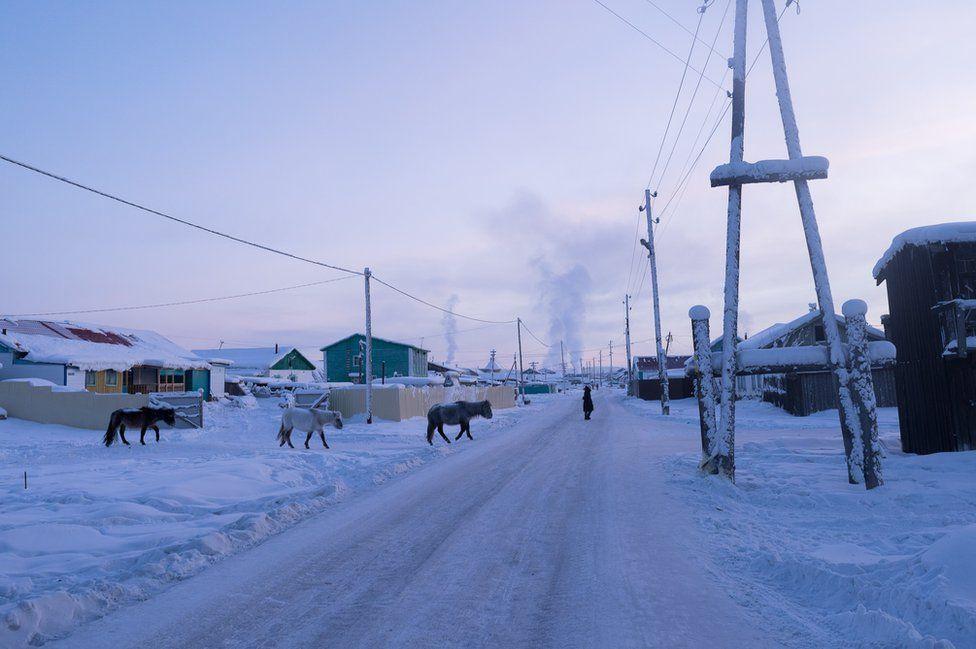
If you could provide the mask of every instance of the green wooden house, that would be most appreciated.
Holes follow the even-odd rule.
[[[427,377],[428,351],[412,345],[384,339],[372,336],[372,358],[374,378],[380,378],[385,370],[385,377],[402,376]],[[328,382],[349,382],[360,383],[365,381],[364,353],[365,345],[365,335],[357,333],[321,348]]]

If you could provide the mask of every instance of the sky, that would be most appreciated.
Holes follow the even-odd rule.
[[[612,339],[616,366],[623,357],[624,294],[633,294],[631,320],[634,354],[654,353],[649,278],[634,236],[642,225],[637,209],[659,149],[662,153],[653,183],[663,330],[673,334],[672,352],[690,351],[689,307],[700,303],[721,314],[727,191],[708,186],[709,171],[729,158],[729,122],[723,120],[702,150],[724,98],[709,79],[728,89],[724,59],[731,51],[731,8],[723,23],[726,0],[716,0],[702,16],[699,35],[722,56],[698,43],[690,61],[708,77],[693,96],[699,73],[689,70],[675,104],[684,65],[592,0],[266,3],[210,2],[7,2],[0,5],[1,80],[5,89],[0,153],[190,221],[327,263],[360,270],[368,265],[376,276],[434,304],[487,321],[525,320],[525,362],[556,363],[561,339],[569,357],[608,358]],[[788,8],[780,22],[804,154],[830,158],[830,178],[811,183],[837,309],[846,298],[865,298],[873,323],[886,311],[886,293],[872,281],[871,268],[897,233],[914,226],[973,219],[976,207],[971,178],[976,158],[975,3],[965,2],[802,0],[800,14]],[[1,313],[10,315],[153,304],[239,294],[326,280],[343,274],[207,235],[0,162],[0,215],[3,225]],[[354,276],[331,284],[204,304],[66,316],[84,322],[154,329],[189,348],[286,344],[313,350],[363,328],[363,279]],[[795,196],[789,185],[757,185],[744,188],[740,327],[748,333],[803,314],[815,297]],[[438,361],[449,354],[443,314],[373,282],[373,334],[425,346]],[[746,160],[787,157],[767,54],[747,78]],[[483,366],[492,348],[508,366],[516,349],[516,327],[456,318],[455,362]],[[691,36],[646,0],[602,1],[684,60]],[[695,1],[654,0],[692,32],[698,23]],[[751,60],[765,39],[760,3],[751,0],[748,52]],[[683,191],[677,180],[701,149]]]

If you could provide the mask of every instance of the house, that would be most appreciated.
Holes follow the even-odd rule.
[[[374,378],[398,376],[427,377],[428,365],[428,350],[411,345],[372,336],[372,365]],[[365,338],[363,334],[355,333],[321,348],[327,380],[331,382],[352,382],[361,383],[365,381],[365,367],[363,362],[365,354]]]
[[[886,283],[890,314],[882,319],[890,339],[898,350],[895,375],[902,450],[913,453],[971,450],[976,447],[976,307],[976,222],[962,222],[914,228],[898,235],[872,271],[877,284]]]
[[[658,370],[659,365],[657,356],[635,356],[633,360],[634,380],[631,390],[632,395],[645,400],[657,400],[661,398],[661,388]],[[684,355],[671,355],[666,357],[665,363],[668,379],[669,398],[674,399],[680,399],[694,396],[694,385],[692,379],[686,378],[685,366],[691,357]]]
[[[761,375],[749,378],[753,381],[747,389],[751,392],[739,396],[758,396],[796,416],[806,416],[813,413],[838,407],[836,381],[831,371]],[[777,323],[750,336],[738,343],[738,351],[748,350],[820,345],[827,345],[822,314],[815,304],[810,304],[808,312],[787,323]],[[879,407],[896,406],[894,368],[874,369],[873,374],[876,401]],[[886,340],[884,332],[869,325],[867,332],[868,341]],[[847,342],[846,325],[843,317],[835,314],[842,341]]]
[[[312,382],[316,380],[317,369],[314,363],[296,348],[289,346],[276,345],[272,347],[203,349],[194,350],[195,354],[205,358],[217,358],[232,362],[227,371],[232,376],[265,377],[294,382]]]
[[[210,398],[210,362],[179,346],[156,332],[65,321],[17,320],[0,319],[0,380],[15,378],[34,378],[47,380],[54,384],[101,393],[132,393],[177,392],[203,390],[205,398]]]

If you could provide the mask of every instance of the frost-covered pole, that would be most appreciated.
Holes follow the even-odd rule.
[[[718,460],[716,468],[723,475],[734,481],[735,406],[737,328],[739,293],[739,283],[741,200],[742,183],[729,184],[728,205],[726,263],[723,314],[723,339],[721,381],[721,421],[713,454]],[[733,77],[730,163],[742,163],[744,153],[745,90],[747,18],[748,0],[736,0],[733,55],[731,62]]]
[[[629,322],[629,313],[630,309],[629,304],[630,295],[625,295],[625,328],[626,350],[627,374],[627,395],[632,396],[632,382],[633,380],[630,329]]]
[[[689,316],[691,320],[696,374],[696,391],[699,405],[702,451],[701,471],[716,474],[719,466],[730,463],[730,459],[717,456],[715,450],[718,446],[718,433],[715,416],[716,404],[714,388],[713,368],[711,361],[710,335],[709,326],[710,310],[702,305],[696,305],[689,310]]]
[[[561,361],[562,375],[562,379],[565,380],[566,372],[564,345],[562,340],[560,340],[560,351]]]
[[[371,315],[370,280],[371,274],[370,270],[367,266],[364,270],[365,292],[365,341],[366,345],[365,354],[365,377],[366,383],[365,394],[366,424],[372,424],[372,348]]]
[[[609,342],[609,373],[608,377],[612,388],[613,370],[613,343],[611,339]]]
[[[827,343],[829,348],[829,363],[838,381],[839,412],[850,483],[856,484],[861,482],[864,470],[861,445],[853,442],[861,438],[859,419],[851,397],[846,362],[838,325],[820,236],[811,195],[807,180],[797,179],[794,184],[813,273],[816,293],[821,311]],[[799,135],[790,90],[774,0],[762,0],[776,90],[789,158],[794,160],[802,157]]]
[[[598,387],[602,387],[604,374],[603,370],[602,357],[602,348],[599,351],[599,372],[597,376],[597,381]]]
[[[879,441],[876,408],[876,400],[873,382],[871,361],[868,349],[866,314],[868,305],[862,300],[854,299],[843,303],[842,310],[845,319],[849,350],[850,384],[852,398],[858,411],[861,434],[860,440],[854,440],[855,444],[860,443],[863,450],[864,481],[867,490],[883,485],[883,478],[881,460],[884,454]]]
[[[521,319],[517,317],[517,332],[518,354],[519,376],[519,390],[521,393],[522,404],[525,405],[525,394],[524,377],[523,360],[521,336]]]
[[[652,299],[659,381],[661,392],[661,402],[662,414],[669,415],[670,405],[669,383],[667,373],[666,358],[662,343],[658,284],[651,204],[652,195],[650,189],[645,189],[645,203],[643,209],[646,215],[648,236],[647,240],[641,240],[642,246],[647,247],[652,284]]]

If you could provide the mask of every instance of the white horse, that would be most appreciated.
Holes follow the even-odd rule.
[[[281,420],[281,424],[278,435],[279,446],[283,446],[286,442],[290,448],[294,448],[290,438],[293,429],[297,428],[308,433],[304,444],[306,449],[310,448],[309,442],[314,432],[318,432],[325,449],[329,448],[324,435],[324,427],[330,425],[337,429],[341,429],[343,425],[341,414],[335,411],[317,409],[301,408],[289,405],[284,408]]]

